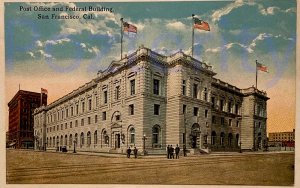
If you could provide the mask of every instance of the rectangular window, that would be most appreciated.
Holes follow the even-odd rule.
[[[160,111],[160,105],[156,104],[154,104],[154,115],[159,115]]]
[[[229,123],[228,121],[229,126],[232,126],[232,119],[229,119]]]
[[[186,80],[182,80],[182,95],[186,95]]]
[[[115,99],[118,100],[119,100],[120,96],[120,86],[116,86],[115,91]]]
[[[99,116],[95,115],[95,123],[99,122],[98,121],[98,117]]]
[[[153,81],[153,94],[159,95],[159,84],[160,86],[159,80],[155,79]]]
[[[107,92],[108,91],[104,91],[104,104],[106,104],[108,99]]]
[[[106,112],[102,112],[102,120],[106,120]]]
[[[131,80],[130,81],[130,95],[134,95],[135,93],[135,79]]]
[[[75,120],[75,127],[78,127],[78,120]]]
[[[91,124],[91,117],[88,117],[88,124]]]
[[[82,102],[82,113],[84,113],[85,109],[85,102]]]
[[[65,129],[67,129],[67,123],[65,123]]]
[[[216,124],[216,116],[212,116],[212,123],[215,124]]]
[[[88,106],[89,112],[92,108],[92,100],[90,98],[88,102]]]
[[[95,99],[95,104],[96,102],[95,106],[98,107],[98,96],[96,96]]]
[[[198,116],[198,114],[199,108],[195,107],[194,108],[194,116]]]
[[[61,116],[63,120],[64,116],[64,111],[62,111],[62,116]]]
[[[70,128],[72,128],[72,122],[70,122]]]
[[[63,124],[61,124],[61,130],[63,130]]]
[[[71,107],[71,116],[75,115],[73,113],[73,107]]]
[[[224,109],[224,101],[222,100],[220,100],[220,110],[223,111]]]
[[[238,114],[239,110],[239,105],[237,104],[235,104],[235,114]]]
[[[78,116],[79,110],[79,105],[77,103],[76,108],[76,113]]]
[[[230,102],[232,101],[228,102],[228,112],[231,113],[232,111],[232,102]]]
[[[212,108],[215,108],[215,97],[211,97]]]
[[[193,84],[193,98],[197,98],[198,90],[198,84]]]
[[[132,104],[130,105],[129,106],[129,115],[134,115],[134,105]]]
[[[224,125],[225,124],[225,120],[224,117],[221,117],[221,125]]]
[[[66,116],[67,118],[69,114],[69,110],[67,109],[66,109]]]
[[[208,116],[208,110],[206,108],[205,113],[205,118],[209,117]]]
[[[81,119],[81,126],[84,126],[84,119]]]
[[[59,113],[60,112],[57,112],[57,116],[58,118],[57,119],[59,120],[59,116],[60,118]]]
[[[183,105],[182,112],[184,114],[186,114],[186,105]]]

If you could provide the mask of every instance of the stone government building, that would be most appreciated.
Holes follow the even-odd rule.
[[[244,150],[261,150],[266,143],[267,137],[266,133],[267,117],[267,94],[252,87],[245,89],[238,88],[215,78],[216,73],[212,71],[212,67],[185,54],[181,51],[169,56],[164,56],[142,46],[133,53],[118,61],[113,61],[105,71],[99,71],[96,78],[68,94],[48,105],[36,109],[34,113],[34,122],[35,148],[45,146],[49,149],[55,149],[61,146],[65,146],[69,149],[73,149],[75,143],[77,151],[88,151],[125,153],[127,148],[136,146],[141,152],[144,146],[148,153],[164,153],[167,145],[174,145],[179,144],[181,148],[184,144],[192,153],[201,150],[205,152],[214,151],[238,151],[240,147]]]

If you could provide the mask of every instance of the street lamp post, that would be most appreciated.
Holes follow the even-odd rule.
[[[143,151],[144,157],[146,154],[145,146],[146,138],[147,140],[145,133],[143,136]]]
[[[77,143],[75,139],[74,139],[73,143],[74,141],[74,149],[73,153],[76,153],[76,148],[75,150],[76,146],[76,142]]]

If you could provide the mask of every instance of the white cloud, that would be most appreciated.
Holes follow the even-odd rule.
[[[44,57],[48,58],[52,58],[52,55],[46,53],[42,50],[38,50],[38,51],[40,54],[41,55]]]
[[[61,44],[65,42],[69,42],[72,41],[68,38],[61,38],[63,39],[53,40],[47,40],[43,43],[46,45],[48,44],[53,45]]]
[[[86,48],[86,44],[84,43],[80,43],[80,45],[82,48]]]
[[[181,22],[179,21],[175,21],[177,22],[171,22],[166,25],[167,27],[180,30],[184,30],[185,29],[185,25]]]
[[[212,21],[214,22],[219,21],[221,17],[228,14],[233,10],[244,5],[245,3],[241,0],[239,0],[232,3],[221,9],[217,10],[213,13],[211,17],[212,17]]]
[[[278,7],[273,6],[271,7],[266,8],[266,9],[261,5],[259,5],[260,13],[263,15],[273,15],[277,12],[288,13],[295,13],[296,11],[297,10],[293,7],[294,8],[288,8],[290,9],[283,10]]]
[[[39,40],[38,39],[35,43],[37,47],[43,47],[43,43]]]
[[[35,58],[35,57],[34,53],[29,51],[29,52],[26,53],[28,54],[32,57]]]

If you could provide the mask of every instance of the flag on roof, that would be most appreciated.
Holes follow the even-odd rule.
[[[123,22],[123,31],[128,32],[137,33],[137,27],[133,25],[128,23],[129,22]]]
[[[204,21],[197,18],[193,18],[194,20],[194,28],[201,30],[210,31],[210,27],[208,23]]]
[[[257,70],[263,71],[264,72],[268,72],[267,66],[264,65],[260,63],[257,63]]]
[[[48,93],[47,89],[41,88],[41,93],[43,93],[48,94]]]

